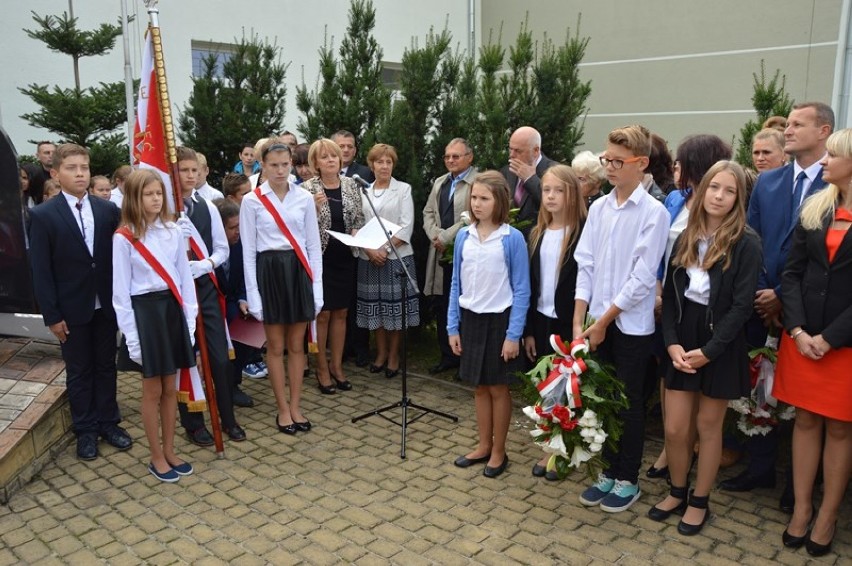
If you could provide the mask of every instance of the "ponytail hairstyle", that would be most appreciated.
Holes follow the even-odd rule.
[[[173,215],[169,211],[167,191],[159,174],[145,169],[134,170],[126,179],[124,187],[124,197],[121,210],[121,222],[129,228],[136,240],[143,238],[149,226],[145,217],[142,197],[144,188],[153,183],[158,184],[163,195],[163,205],[157,219],[165,223],[173,220]]]
[[[734,162],[722,160],[711,166],[707,171],[698,186],[693,197],[695,204],[690,212],[687,226],[680,237],[680,244],[673,260],[674,265],[686,267],[699,264],[698,247],[699,240],[708,236],[707,223],[708,215],[704,207],[704,199],[710,184],[715,176],[723,171],[733,174],[737,189],[737,196],[733,207],[714,234],[700,268],[708,270],[720,261],[724,261],[722,269],[727,270],[731,263],[731,249],[744,234],[746,227],[746,206],[747,200],[746,177],[742,166]]]
[[[579,179],[571,167],[558,163],[548,168],[541,177],[543,185],[545,176],[551,176],[563,187],[565,200],[560,219],[565,226],[565,236],[562,241],[561,249],[558,264],[560,268],[568,258],[568,251],[578,240],[581,226],[584,222],[587,215],[585,200],[582,195]],[[539,244],[553,218],[553,214],[546,210],[545,206],[540,206],[536,226],[531,230],[529,247],[531,255]]]
[[[826,216],[834,216],[840,193],[839,187],[832,183],[823,190],[805,200],[800,215],[800,221],[805,230],[820,230]],[[826,147],[829,157],[852,158],[852,129],[848,128],[834,132],[826,139]]]

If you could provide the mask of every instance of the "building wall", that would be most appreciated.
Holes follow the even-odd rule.
[[[575,31],[578,13],[582,12],[580,35],[591,37],[580,73],[584,79],[593,81],[583,149],[600,150],[609,130],[629,123],[641,123],[666,138],[673,149],[688,133],[714,133],[726,140],[734,139],[743,123],[753,118],[753,77],[763,59],[770,78],[778,68],[786,77],[786,88],[793,99],[831,102],[842,0],[716,0],[709,2],[694,0],[598,0],[590,3],[573,0],[539,0],[534,3],[521,3],[508,0],[483,1],[482,37],[503,25],[502,44],[513,45],[520,25],[526,16],[537,40],[545,34],[558,41],[565,37],[566,26]]]
[[[317,2],[297,2],[290,0],[255,0],[248,2],[229,0],[164,0],[159,2],[160,18],[169,88],[175,112],[183,107],[191,91],[191,40],[232,43],[246,31],[277,42],[283,49],[283,60],[291,63],[287,75],[287,109],[284,127],[295,131],[299,115],[295,105],[296,87],[304,81],[311,88],[315,86],[318,70],[318,52],[326,37],[338,47],[348,24],[349,0],[324,0]],[[0,67],[6,71],[6,78],[0,82],[0,122],[21,154],[33,154],[36,147],[26,141],[54,138],[49,132],[31,127],[19,116],[38,107],[17,89],[31,83],[73,87],[71,57],[49,51],[42,43],[27,37],[23,28],[35,29],[30,10],[40,15],[59,14],[68,10],[68,0],[29,0],[26,5],[4,13],[4,33],[0,35]],[[398,62],[414,37],[424,38],[430,27],[440,30],[446,25],[458,42],[466,42],[468,3],[463,0],[431,0],[427,3],[401,3],[394,0],[372,0],[378,14],[374,34],[384,51],[384,61]],[[124,80],[123,40],[119,38],[115,49],[107,56],[81,59],[80,70],[83,87]],[[118,0],[73,0],[74,12],[82,29],[90,29],[105,21],[118,22],[122,6]],[[149,17],[142,0],[127,0],[130,13],[137,17],[129,33],[133,77],[138,79],[142,38]]]

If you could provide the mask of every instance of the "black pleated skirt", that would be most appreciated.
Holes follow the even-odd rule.
[[[675,369],[669,359],[665,382],[666,388],[675,390],[701,392],[708,397],[718,399],[736,399],[750,395],[750,382],[747,347],[744,339],[737,339],[717,358],[697,370],[695,374],[684,373]],[[680,343],[687,352],[693,349],[703,347],[712,337],[712,333],[707,325],[707,307],[685,299],[685,302],[679,332]]]
[[[169,289],[130,297],[137,327],[142,357],[142,365],[141,370],[144,377],[153,377],[174,375],[180,368],[195,366],[195,357],[189,335],[186,319],[182,308]]]
[[[519,348],[519,356],[506,364],[501,355],[508,327],[510,308],[501,313],[477,313],[464,309],[460,309],[461,314],[460,327],[460,334],[462,350],[459,372],[460,378],[466,382],[476,386],[483,385],[507,385],[518,380],[514,373],[522,370],[522,354]]]
[[[307,273],[293,250],[271,250],[259,253],[257,257],[257,279],[265,324],[290,324],[309,321],[314,318],[314,300],[312,284]]]

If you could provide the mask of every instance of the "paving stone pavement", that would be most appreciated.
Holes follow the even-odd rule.
[[[127,429],[136,441],[131,450],[121,453],[101,444],[102,457],[91,463],[76,460],[73,443],[0,510],[0,566],[8,564],[281,564],[612,564],[629,565],[652,564],[805,564],[807,553],[782,549],[780,538],[788,517],[776,508],[781,488],[745,494],[711,493],[713,517],[701,535],[687,539],[677,534],[674,520],[662,525],[646,518],[647,509],[663,496],[664,482],[642,481],[643,498],[627,512],[611,515],[581,506],[577,499],[586,481],[578,474],[554,483],[531,477],[530,468],[541,452],[529,441],[528,424],[518,408],[509,434],[510,464],[506,473],[495,481],[481,476],[481,467],[458,469],[451,460],[473,447],[475,437],[471,390],[462,386],[417,375],[409,379],[412,401],[459,415],[458,424],[429,415],[409,426],[406,460],[399,459],[400,428],[376,416],[352,425],[350,418],[400,399],[400,382],[349,369],[355,390],[331,396],[320,395],[313,380],[306,381],[304,409],[315,429],[291,438],[273,429],[274,408],[268,380],[245,380],[242,387],[256,400],[255,408],[238,409],[238,418],[249,436],[245,443],[225,442],[226,459],[217,459],[213,450],[198,448],[179,437],[178,453],[194,464],[196,472],[174,484],[162,484],[146,472],[147,450],[139,415],[140,382],[134,374],[120,374],[119,395]],[[835,540],[835,552],[813,564],[852,564],[852,519],[847,498]],[[656,454],[660,440],[650,440],[645,454]]]

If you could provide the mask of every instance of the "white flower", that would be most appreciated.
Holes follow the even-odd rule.
[[[470,215],[468,211],[462,211],[460,215],[462,222],[464,226],[470,225],[471,221]]]
[[[537,438],[541,436],[542,435],[547,434],[546,432],[537,427],[530,431],[531,436],[535,438]]]
[[[592,458],[592,454],[579,446],[575,446],[572,454],[570,460],[569,464],[571,467],[578,468],[582,463],[587,461]]]
[[[544,451],[548,453],[560,455],[566,458],[568,457],[567,450],[563,439],[561,434],[557,434],[552,437],[550,441],[547,445],[543,447]]]
[[[542,420],[536,412],[534,406],[528,406],[523,408],[523,413],[528,417],[534,421],[538,423]]]
[[[599,424],[596,414],[592,410],[588,409],[584,411],[583,416],[579,419],[578,423],[581,427],[588,428],[597,428]]]
[[[602,444],[596,443],[594,442],[589,445],[589,450],[594,453],[600,452],[602,448]]]
[[[596,444],[602,444],[605,442],[606,438],[606,434],[599,431],[599,432],[595,434],[592,442]]]
[[[587,442],[589,438],[593,438],[595,435],[595,430],[590,428],[581,428],[580,433],[581,437],[587,440]]]

